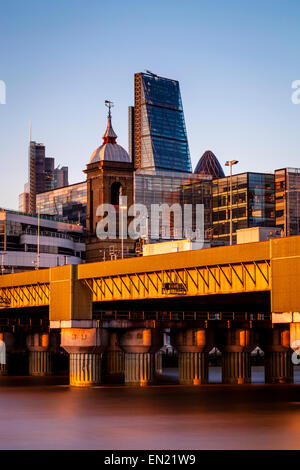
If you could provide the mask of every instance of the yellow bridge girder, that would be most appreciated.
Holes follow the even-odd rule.
[[[177,268],[159,271],[119,274],[107,276],[100,276],[81,280],[88,286],[92,293],[93,302],[104,301],[155,299],[168,297],[191,296],[199,296],[219,294],[250,292],[270,290],[270,264],[268,260],[210,266],[198,266],[179,269]]]
[[[0,308],[6,308],[35,307],[44,306],[49,305],[49,284],[38,284],[34,285],[13,286],[4,288],[2,286],[0,289]]]
[[[104,301],[154,299],[241,293],[263,291],[270,292],[271,312],[300,312],[300,235],[261,242],[152,256],[85,264],[74,266],[65,266],[0,276],[0,309],[28,307],[38,307],[49,305],[50,320],[92,319],[92,303]]]
[[[24,272],[0,276],[0,308],[38,307],[48,305],[50,301],[50,284],[49,269],[44,270]]]

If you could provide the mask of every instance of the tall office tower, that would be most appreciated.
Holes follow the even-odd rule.
[[[61,188],[69,185],[68,176],[68,167],[66,166],[64,166],[60,168],[58,167],[54,169],[54,182],[53,189]]]
[[[134,122],[132,126],[131,135],[134,140],[134,163],[136,169],[187,172],[192,172],[186,129],[179,85],[178,81],[160,77],[150,72],[135,74],[135,87]]]
[[[29,150],[29,187],[27,191],[29,194],[29,205],[28,209],[29,213],[34,214],[36,213],[36,195],[43,192],[68,185],[68,167],[65,166],[61,168],[55,168],[55,159],[52,157],[45,157],[45,147],[43,144],[30,141]],[[19,196],[19,208],[24,207],[24,201],[25,197],[23,194]]]
[[[29,213],[34,214],[36,213],[36,194],[44,190],[45,159],[45,147],[42,143],[37,143],[34,141],[30,141],[29,150]]]
[[[47,157],[45,158],[44,169],[44,173],[43,178],[44,182],[43,187],[43,191],[47,191],[53,189],[54,185],[54,167],[55,159],[52,157]]]

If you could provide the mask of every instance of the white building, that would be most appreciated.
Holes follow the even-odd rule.
[[[35,269],[36,267],[43,268],[58,266],[66,264],[79,264],[85,261],[85,245],[83,237],[83,227],[80,225],[67,223],[52,219],[41,215],[40,217],[26,214],[4,209],[0,209],[0,264],[2,273],[14,272]]]

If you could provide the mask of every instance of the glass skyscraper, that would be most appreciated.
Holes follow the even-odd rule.
[[[150,170],[192,172],[186,129],[179,85],[178,81],[160,77],[147,71],[147,73],[135,73],[135,99],[134,110],[131,109],[131,119],[132,125],[129,134],[129,140],[133,142],[133,155],[136,169]]]

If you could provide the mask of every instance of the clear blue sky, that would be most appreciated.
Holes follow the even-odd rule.
[[[180,81],[185,116],[193,167],[206,148],[213,150],[222,164],[228,159],[236,158],[240,161],[237,171],[268,171],[287,166],[300,167],[300,106],[291,103],[291,82],[300,78],[300,0],[153,0],[149,1],[121,0],[106,1],[96,0],[0,0],[0,79],[7,83],[7,105],[0,105],[1,206],[17,208],[17,196],[27,179],[27,154],[29,135],[29,119],[33,121],[33,139],[46,145],[47,155],[56,157],[57,164],[69,165],[70,183],[85,179],[82,171],[92,152],[100,143],[106,124],[106,111],[102,102],[107,98],[114,101],[113,123],[120,144],[127,148],[127,106],[133,104],[133,74],[146,69]]]

